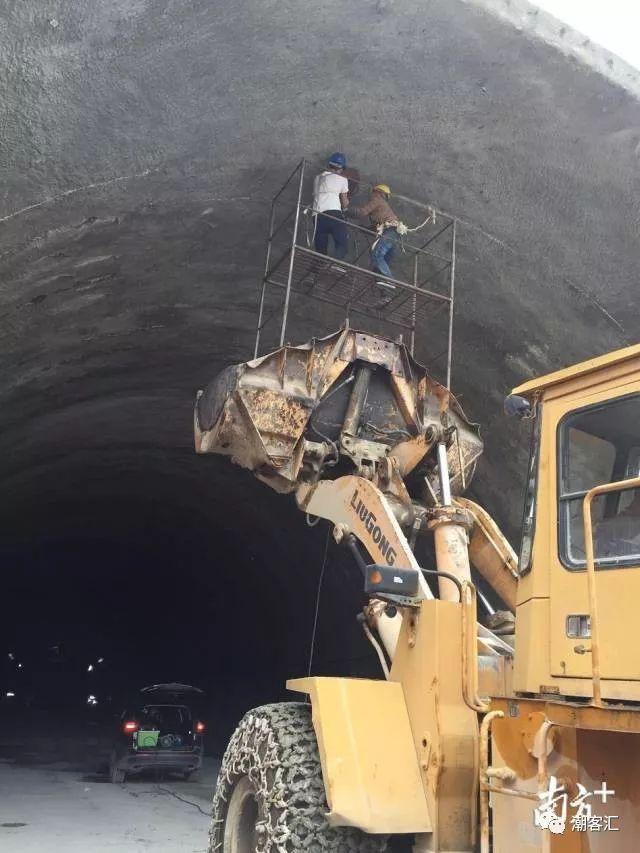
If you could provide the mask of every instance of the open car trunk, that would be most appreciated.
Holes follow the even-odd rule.
[[[137,750],[190,750],[194,749],[193,722],[191,712],[187,706],[174,705],[149,704],[141,707],[135,715],[140,725],[136,735]]]

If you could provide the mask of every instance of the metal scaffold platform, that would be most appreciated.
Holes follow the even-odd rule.
[[[450,386],[452,347],[453,315],[455,296],[456,220],[425,203],[414,201],[395,193],[391,200],[393,209],[410,230],[403,238],[393,261],[394,277],[384,276],[371,268],[370,255],[378,234],[361,219],[346,218],[345,223],[349,237],[347,256],[339,259],[317,252],[314,246],[315,218],[312,197],[313,178],[321,169],[303,159],[272,199],[264,273],[261,285],[254,353],[255,358],[272,348],[287,343],[287,329],[294,300],[311,300],[340,309],[345,321],[365,317],[396,330],[414,354],[418,332],[429,341],[429,362],[443,364],[446,356],[446,385]],[[351,195],[357,190],[357,203],[364,203],[371,185],[359,178],[357,182],[350,182]]]

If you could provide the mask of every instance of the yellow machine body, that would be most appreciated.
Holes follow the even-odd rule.
[[[506,767],[515,774],[508,783],[493,782],[490,793],[492,820],[492,853],[637,853],[640,833],[640,791],[637,780],[637,769],[640,764],[640,715],[637,711],[574,705],[567,702],[518,699],[492,701],[492,707],[503,712],[505,717],[492,721],[491,769]],[[578,832],[570,822],[577,808],[569,808],[564,832],[556,834],[535,826],[534,809],[541,804],[540,793],[548,789],[552,774],[564,788],[569,805],[580,794],[579,784],[590,793],[600,789],[603,783],[613,792],[606,804],[593,795],[587,799],[597,828]],[[610,830],[604,831],[604,820],[612,817]]]
[[[637,781],[640,750],[640,652],[634,637],[640,591],[640,557],[631,553],[623,560],[592,559],[599,526],[606,527],[608,494],[619,502],[630,486],[638,485],[635,447],[640,444],[640,430],[632,417],[627,425],[621,406],[633,406],[640,391],[640,346],[632,346],[527,383],[513,390],[536,405],[537,435],[528,486],[535,495],[533,522],[523,541],[516,609],[516,646],[513,695],[490,702],[497,713],[491,724],[491,766],[484,774],[482,786],[492,805],[492,852],[497,853],[631,853],[638,850],[640,833],[640,787]],[[570,823],[578,807],[569,808],[565,830],[555,833],[535,825],[533,814],[554,776],[571,805],[582,791],[594,792],[604,784],[613,792],[606,804],[592,795],[587,800],[592,821],[585,832]],[[640,541],[640,518],[625,516],[627,528],[637,526],[633,541]],[[491,775],[505,767],[514,774],[504,783]],[[575,555],[586,557],[569,566],[572,540],[576,542]],[[591,502],[602,493],[599,507]],[[614,484],[624,480],[625,490]],[[570,490],[572,482],[582,488]],[[584,630],[576,636],[578,623]]]
[[[517,693],[588,698],[592,696],[591,655],[579,646],[589,646],[583,639],[568,636],[567,621],[571,616],[590,615],[587,574],[584,569],[569,569],[562,564],[559,543],[560,517],[559,482],[561,427],[570,413],[603,403],[610,403],[640,393],[640,346],[634,346],[559,372],[516,388],[514,393],[537,399],[540,436],[537,476],[535,526],[530,570],[522,572],[518,585],[516,630],[515,689]],[[640,595],[640,558],[637,564],[597,571],[597,594],[600,631],[600,653],[603,698],[620,701],[640,701],[640,651],[632,636],[633,628],[637,624]],[[602,474],[604,482],[615,479],[611,472]]]
[[[640,499],[638,505],[638,550],[633,552],[634,534],[624,533],[625,552],[608,554],[605,533],[634,526],[634,489],[640,486],[640,344],[523,384],[513,392],[535,416],[523,541],[519,560],[487,512],[462,496],[482,443],[453,398],[419,369],[398,344],[345,330],[338,335],[298,348],[288,348],[234,370],[200,398],[196,415],[196,447],[199,452],[225,452],[280,492],[294,492],[301,511],[331,521],[336,541],[358,540],[374,561],[365,570],[393,567],[418,573],[418,594],[389,610],[375,595],[365,611],[365,632],[378,652],[386,681],[314,678],[289,681],[290,689],[310,694],[331,824],[357,827],[371,834],[411,834],[414,853],[535,853],[631,853],[640,847],[640,785],[634,780],[640,757],[640,650],[634,634],[640,598]],[[592,817],[616,817],[610,832],[564,830],[561,834],[535,824],[534,812],[554,778],[568,799],[606,784],[615,793],[607,804],[590,799]],[[471,563],[506,606],[497,615],[507,627],[515,610],[515,648],[478,623]],[[351,397],[341,431],[318,442],[317,412],[336,400],[338,379]],[[433,536],[440,598],[435,598],[410,547],[410,535]],[[413,470],[421,470],[430,499],[410,495],[403,480]],[[436,489],[435,461],[447,479],[447,458],[459,487],[450,495]],[[385,384],[378,408],[370,406],[376,386],[366,384],[372,363]],[[352,466],[346,475],[330,473],[338,457]],[[375,432],[364,438],[360,424],[372,427]],[[293,418],[289,399],[301,407]]]
[[[372,834],[390,834],[432,831],[432,826],[402,686],[396,682],[374,680],[314,677],[291,680],[286,686],[292,691],[309,693],[312,702],[314,727],[317,735],[330,812],[327,817],[330,823],[337,826],[357,826]]]
[[[640,394],[640,347],[633,347],[566,370],[514,390],[536,403],[539,435],[535,465],[535,519],[531,560],[521,571],[514,591],[512,552],[480,508],[475,507],[476,525],[469,541],[474,563],[486,563],[484,574],[516,609],[516,649],[513,661],[505,656],[477,656],[479,694],[490,699],[485,709],[474,708],[463,688],[470,675],[465,668],[463,606],[439,600],[423,601],[418,612],[405,610],[390,677],[402,686],[403,701],[398,719],[408,717],[416,755],[402,760],[409,779],[415,779],[415,767],[420,768],[431,831],[420,834],[418,814],[411,815],[414,851],[472,851],[479,839],[482,850],[497,853],[595,853],[636,851],[640,828],[639,789],[634,778],[640,760],[640,710],[634,703],[640,699],[640,654],[630,635],[640,594],[640,563],[597,572],[596,590],[601,656],[601,698],[595,702],[589,638],[567,637],[568,616],[592,618],[587,571],[564,567],[559,551],[560,427],[571,413]],[[553,775],[571,800],[579,794],[579,785],[592,792],[604,783],[615,792],[609,806],[591,798],[591,814],[597,821],[612,816],[610,832],[574,832],[569,822],[561,835],[535,826],[534,811]],[[338,702],[318,702],[311,690],[315,725],[322,748],[328,794],[333,795],[330,766],[340,765],[342,748],[323,734],[324,728],[344,729],[346,716]],[[404,794],[394,786],[385,799],[386,815],[368,821],[382,833],[395,813],[406,815]],[[486,719],[487,757],[485,762],[478,722]],[[376,550],[352,521],[352,527],[372,554]],[[358,785],[341,789],[347,800],[358,791]],[[340,504],[346,508],[336,520],[348,525],[348,503]],[[389,769],[390,779],[403,772],[399,762]],[[486,807],[476,814],[477,790]],[[474,511],[474,505],[459,497],[458,504]],[[364,709],[350,721],[359,726]]]
[[[289,689],[310,693],[330,811],[329,820],[338,825],[356,825],[372,833],[409,833],[419,835],[416,850],[472,851],[477,820],[476,807],[478,784],[478,713],[466,704],[463,694],[464,638],[462,605],[436,599],[423,601],[419,609],[405,612],[389,681],[324,678],[300,679],[288,682]]]

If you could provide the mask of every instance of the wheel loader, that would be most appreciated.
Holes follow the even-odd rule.
[[[300,701],[268,705],[248,711],[233,735],[223,759],[215,793],[209,851],[218,853],[412,850],[416,853],[447,851],[585,853],[629,853],[640,849],[640,790],[633,779],[640,762],[640,655],[634,633],[640,592],[640,345],[616,351],[520,385],[505,401],[505,411],[522,419],[531,436],[521,545],[518,557],[485,509],[465,497],[483,448],[479,428],[468,419],[455,397],[419,364],[401,342],[347,328],[300,346],[285,345],[264,357],[225,369],[196,399],[195,451],[225,455],[296,504],[311,519],[325,519],[361,575],[368,604],[358,618],[381,663],[378,680],[313,676],[287,682]],[[435,560],[422,567],[414,554],[421,538],[427,538]],[[491,590],[478,608],[478,583]]]

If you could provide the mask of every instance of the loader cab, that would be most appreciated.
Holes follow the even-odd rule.
[[[516,621],[515,692],[522,695],[592,700],[594,695],[593,620],[597,618],[597,643],[602,695],[604,701],[640,701],[640,655],[634,631],[640,617],[640,490],[632,479],[640,477],[640,344],[562,370],[514,389],[514,394],[528,402],[533,423],[520,556]],[[592,495],[590,519],[594,574],[590,595],[583,506],[590,489],[614,483],[606,493]]]

